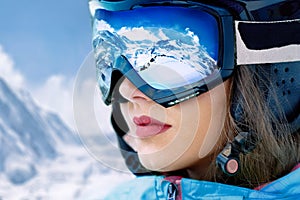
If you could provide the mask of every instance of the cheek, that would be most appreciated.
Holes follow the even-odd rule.
[[[145,154],[139,154],[140,159],[144,166],[152,170],[165,171],[171,171],[186,168],[193,165],[212,153],[221,135],[226,115],[226,101],[227,99],[225,94],[224,87],[220,86],[222,88],[217,88],[213,91],[202,95],[197,98],[182,103],[177,108],[176,106],[177,114],[172,115],[172,119],[176,122],[176,126],[170,134],[168,140],[162,140],[166,142],[160,142],[159,148],[156,148],[156,152]]]
[[[152,170],[165,171],[175,170],[183,167],[190,164],[192,159],[193,160],[197,159],[197,153],[190,154],[193,143],[197,140],[200,121],[199,121],[201,113],[199,110],[201,109],[197,101],[192,99],[177,106],[172,108],[169,113],[169,121],[172,121],[173,128],[165,134],[163,134],[158,137],[152,139],[152,143],[144,146],[144,149],[148,149],[139,152],[139,157],[143,165],[147,168]],[[185,156],[186,152],[189,155]]]
[[[223,85],[216,87],[211,93],[210,91],[209,100],[209,110],[207,110],[206,118],[201,118],[200,120],[200,124],[203,124],[203,128],[205,128],[205,130],[201,138],[201,143],[198,155],[200,159],[203,158],[209,154],[212,153],[217,144],[221,137],[222,131],[226,117],[227,113],[227,105],[226,86],[228,85]]]

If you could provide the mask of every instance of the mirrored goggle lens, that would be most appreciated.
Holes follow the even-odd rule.
[[[96,57],[97,72],[100,87],[104,96],[108,93],[110,85],[112,71],[114,67],[119,68],[115,64],[116,59],[121,56],[125,56],[135,71],[147,84],[156,89],[169,89],[181,87],[204,79],[218,69],[217,64],[219,45],[219,33],[218,24],[215,18],[210,14],[198,8],[191,8],[168,6],[157,6],[153,7],[142,7],[131,10],[123,11],[109,11],[98,9],[95,14],[93,36],[93,44]]]

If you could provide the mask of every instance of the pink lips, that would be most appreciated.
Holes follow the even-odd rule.
[[[170,128],[171,128],[171,125],[161,122],[148,116],[143,115],[143,116],[133,118],[133,122],[135,123],[137,127],[136,134],[137,136],[143,138],[153,136],[164,132]]]

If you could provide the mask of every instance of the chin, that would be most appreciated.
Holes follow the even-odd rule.
[[[154,171],[161,172],[165,172],[176,171],[182,169],[187,166],[180,164],[180,163],[173,160],[169,160],[161,156],[156,157],[151,159],[149,157],[151,156],[147,155],[143,155],[138,157],[142,165],[149,170]]]

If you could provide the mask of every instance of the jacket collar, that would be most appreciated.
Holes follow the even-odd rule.
[[[214,199],[218,197],[219,200],[232,199],[236,200],[243,199],[298,199],[300,195],[300,167],[287,175],[283,177],[272,182],[264,187],[260,190],[251,189],[235,186],[217,183],[211,182],[194,180],[192,179],[182,178],[180,182],[180,187],[182,199],[199,199],[201,196],[201,199]],[[156,188],[160,188],[157,194],[166,194],[162,191],[167,191],[170,183],[168,180],[164,179],[157,182],[160,186]]]

